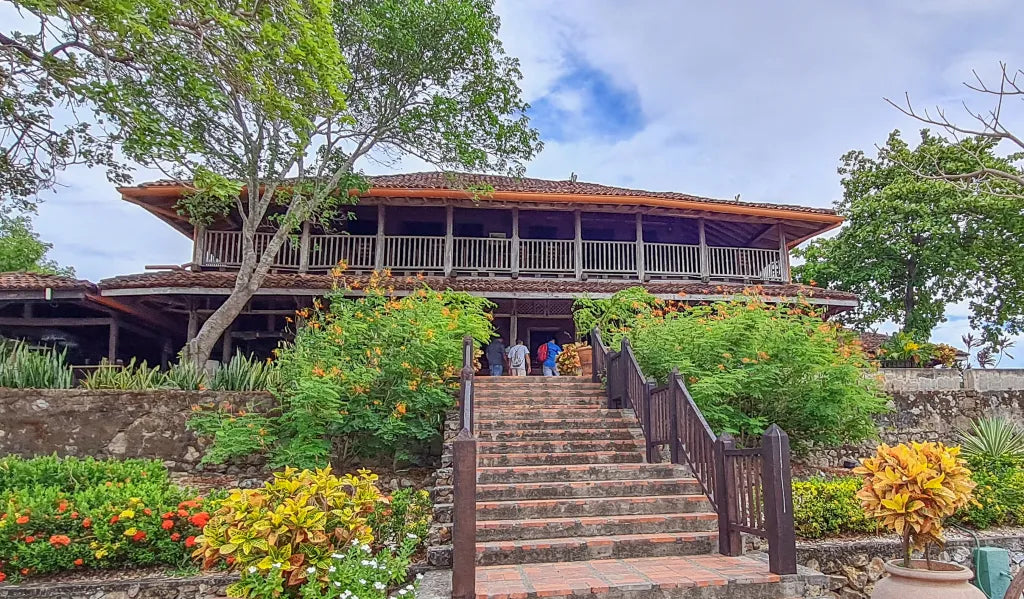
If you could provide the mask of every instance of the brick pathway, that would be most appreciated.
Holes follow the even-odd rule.
[[[781,577],[770,573],[764,561],[745,557],[731,558],[718,555],[700,555],[610,560],[602,560],[477,567],[477,598],[482,599],[524,599],[605,593],[614,588],[624,591],[650,591],[741,584],[748,585],[778,583]]]

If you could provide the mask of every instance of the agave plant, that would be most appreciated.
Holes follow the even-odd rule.
[[[181,361],[171,367],[166,374],[166,378],[171,386],[183,390],[203,390],[208,388],[207,376],[205,370],[201,367],[190,361]]]
[[[983,462],[1000,461],[1024,462],[1024,430],[1015,422],[1003,417],[982,418],[972,421],[970,430],[961,430],[957,432],[964,456],[973,463]]]
[[[0,387],[11,388],[29,388],[46,389],[71,388],[73,381],[72,369],[66,364],[66,350],[46,349],[34,349],[22,341],[13,341],[0,344]]]
[[[227,391],[267,391],[277,383],[278,371],[275,365],[269,362],[263,362],[251,355],[245,356],[239,350],[226,365],[222,365],[214,374],[212,384],[212,389]]]
[[[167,379],[157,366],[150,368],[145,360],[138,364],[133,357],[128,364],[121,368],[111,364],[105,360],[101,362],[100,367],[93,371],[82,381],[81,386],[88,389],[141,390],[149,390],[162,388],[167,386]]]

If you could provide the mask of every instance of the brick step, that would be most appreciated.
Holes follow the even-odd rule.
[[[701,494],[702,490],[698,481],[694,478],[663,478],[665,479],[641,480],[635,479],[568,482],[549,482],[501,484],[482,484],[477,486],[477,501],[499,501],[529,499],[580,498],[593,497],[614,497]]]
[[[624,452],[606,451],[592,451],[576,453],[541,453],[493,454],[479,455],[478,460],[478,467],[546,465],[573,464],[604,464],[627,463],[640,463],[644,461],[644,454],[639,451]]]
[[[548,385],[528,384],[494,384],[488,385],[480,384],[477,378],[474,383],[474,391],[480,393],[493,393],[497,394],[518,393],[524,394],[544,393],[548,394],[565,393],[599,394],[606,395],[607,391],[601,385],[587,384],[552,384]]]
[[[481,456],[500,454],[579,453],[592,452],[621,452],[644,451],[645,447],[643,442],[633,439],[627,440],[539,440],[517,441],[484,441],[478,442],[478,451]]]
[[[497,377],[482,376],[473,378],[476,384],[487,385],[548,385],[571,384],[601,385],[599,383],[595,383],[590,376],[570,376],[548,377],[535,376],[521,377]]]
[[[610,410],[598,407],[548,408],[538,408],[522,409],[512,406],[504,406],[506,407],[484,408],[477,407],[475,413],[476,419],[491,420],[580,419],[590,419],[592,425],[603,419],[623,419],[626,413],[622,410]]]
[[[474,397],[478,399],[503,398],[510,397],[530,397],[551,398],[564,397],[597,398],[607,398],[607,393],[603,390],[559,389],[551,389],[543,388],[523,390],[524,389],[513,389],[495,388],[474,388]]]
[[[478,413],[475,422],[476,429],[480,431],[499,430],[504,431],[576,429],[591,429],[595,428],[608,429],[628,429],[636,426],[634,419],[618,418],[559,418],[555,417],[531,419],[523,418],[514,418],[510,419],[489,417]]]
[[[667,533],[614,535],[595,537],[581,537],[504,541],[483,542],[476,545],[476,561],[478,565],[494,565],[581,561],[599,559],[620,559],[638,557],[652,557],[708,554],[717,547],[718,532],[679,532]]]
[[[577,599],[584,597],[599,599],[790,599],[805,596],[825,580],[822,576],[795,575],[782,577],[769,573],[766,561],[752,556],[728,557],[716,555],[698,555],[583,561],[564,563],[538,563],[527,566],[510,565],[482,566],[476,569],[476,599]]]
[[[583,397],[573,396],[569,397],[561,395],[549,397],[525,397],[521,395],[511,395],[507,397],[474,397],[474,405],[475,409],[499,407],[517,407],[521,408],[530,407],[559,406],[574,406],[595,407],[599,408],[608,406],[604,397]]]
[[[551,429],[532,430],[528,429],[514,429],[510,428],[506,430],[480,430],[476,436],[482,441],[571,440],[610,440],[643,439],[642,434],[638,429],[622,428],[605,428]]]
[[[478,484],[506,483],[504,484],[523,483],[589,481],[635,479],[654,479],[686,477],[690,475],[689,469],[683,466],[662,463],[658,464],[638,463],[620,463],[595,465],[589,464],[482,467],[478,468]]]
[[[668,496],[606,497],[502,501],[482,501],[477,503],[477,522],[493,520],[522,520],[536,518],[564,518],[582,516],[605,516],[651,514],[667,514],[711,511],[711,506],[706,497],[702,495],[674,495]]]
[[[713,512],[694,512],[690,513],[585,517],[487,521],[477,523],[477,542],[517,539],[537,539],[571,537],[589,537],[622,534],[643,534],[681,532],[712,532],[717,530],[718,515]]]

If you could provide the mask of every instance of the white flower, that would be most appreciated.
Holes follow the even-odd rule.
[[[415,534],[411,533],[407,533],[407,538],[412,539],[416,539],[420,538]]]
[[[311,566],[306,569],[307,574],[308,573],[311,574],[316,572],[316,568],[312,566]]]
[[[373,586],[377,590],[383,591],[386,587],[386,585],[378,581],[379,582],[375,582]]]
[[[364,560],[366,559],[360,561],[361,565],[366,566],[372,565],[370,560]]]
[[[258,569],[254,566],[250,566],[248,569],[248,572],[251,573],[255,573],[257,570]]]
[[[364,579],[359,579],[358,583],[359,582],[362,586],[363,585],[367,584],[367,581]]]
[[[277,569],[281,568],[283,564],[279,563],[273,563],[272,566],[272,568]]]
[[[367,544],[365,544],[361,546],[362,551],[369,553],[371,550],[370,546]]]
[[[354,546],[358,546],[359,544],[359,543],[358,539],[353,539],[352,541],[352,545]]]
[[[341,585],[341,583],[339,581],[335,581],[334,584],[336,587],[340,587]],[[348,591],[345,592],[348,593]]]
[[[331,566],[328,568],[328,572],[332,573],[336,571],[336,567],[335,566]]]
[[[344,555],[343,554],[333,553],[331,556],[332,558],[337,559],[343,559]]]
[[[418,580],[422,580],[424,577],[422,573],[418,573],[416,576],[417,581]]]
[[[410,584],[405,587],[405,588],[410,591],[413,590],[414,586],[411,584]]]
[[[404,595],[408,593],[408,590],[403,588],[404,589],[400,589],[398,592],[399,595]]]

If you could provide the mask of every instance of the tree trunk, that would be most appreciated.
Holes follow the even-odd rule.
[[[907,276],[903,300],[904,314],[902,331],[907,332],[909,331],[914,320],[914,313],[916,309],[916,303],[915,286],[917,274],[917,263],[914,259],[907,262]]]

